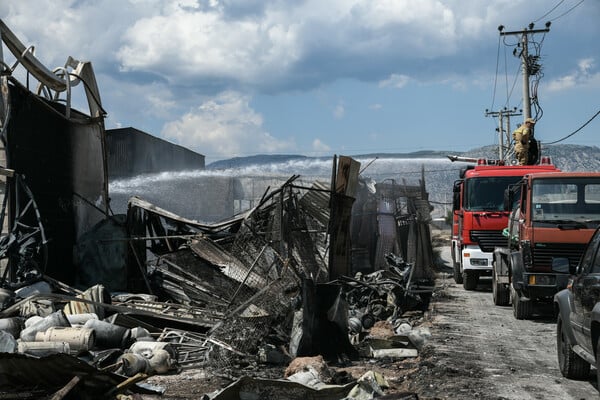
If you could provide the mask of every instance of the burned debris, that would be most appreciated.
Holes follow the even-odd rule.
[[[209,398],[229,398],[241,386],[256,393],[267,390],[290,390],[297,399],[312,391],[327,391],[337,398],[369,398],[363,393],[382,393],[386,379],[373,373],[360,379],[313,373],[305,367],[281,380],[259,375],[260,365],[288,366],[292,361],[320,357],[323,363],[345,365],[362,357],[399,358],[416,356],[428,333],[413,330],[407,313],[426,311],[433,291],[432,252],[428,228],[430,208],[423,182],[418,186],[388,182],[376,183],[360,175],[360,162],[344,156],[333,159],[331,180],[301,184],[296,174],[276,188],[269,188],[253,207],[220,222],[207,223],[185,218],[137,197],[130,197],[126,214],[111,214],[108,188],[102,106],[90,63],[69,59],[59,74],[46,70],[0,20],[2,39],[20,63],[41,83],[36,95],[15,79],[12,68],[2,62],[0,126],[7,160],[0,173],[6,177],[0,222],[4,226],[0,242],[0,392],[27,398],[112,398],[125,393],[162,394],[166,388],[143,382],[151,376],[200,368],[226,375],[232,384]],[[88,116],[57,99],[83,81],[90,107]],[[385,337],[373,337],[372,330],[383,325],[390,329]]]
[[[322,183],[307,188],[296,186],[293,177],[279,189],[266,193],[258,207],[218,224],[203,224],[180,217],[137,198],[130,199],[124,230],[131,236],[96,237],[98,242],[117,241],[127,245],[122,252],[112,253],[117,266],[126,261],[128,282],[136,291],[109,291],[106,287],[118,287],[120,283],[108,279],[85,290],[62,283],[38,270],[25,275],[32,279],[19,281],[20,289],[7,280],[4,285],[3,331],[14,339],[4,341],[5,353],[22,353],[41,358],[58,353],[85,360],[99,371],[124,377],[176,372],[186,368],[198,367],[228,372],[232,376],[249,365],[267,363],[285,366],[295,357],[321,356],[334,363],[358,359],[360,346],[376,322],[388,320],[399,325],[405,311],[426,309],[433,288],[423,268],[407,262],[399,255],[387,253],[387,267],[369,272],[364,268],[353,276],[341,275],[332,281],[327,263],[329,218],[322,218],[330,196]],[[415,348],[414,342],[391,340],[385,348]],[[388,351],[387,356],[416,356],[414,352]],[[55,390],[66,384],[69,380],[56,378]],[[373,348],[367,356],[378,357],[385,352]],[[86,380],[82,378],[76,387],[86,388]],[[10,372],[6,371],[7,382],[15,382]],[[12,267],[9,262],[6,270],[9,275]],[[84,268],[99,268],[94,263]],[[105,393],[115,389],[104,387]]]

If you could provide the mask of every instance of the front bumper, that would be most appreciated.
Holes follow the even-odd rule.
[[[523,280],[520,282],[513,282],[514,289],[523,296],[528,298],[531,300],[538,300],[549,299],[551,302],[554,295],[561,290],[567,287],[569,276],[568,274],[544,273],[528,273],[526,271],[523,275]]]
[[[482,251],[479,247],[473,246],[466,246],[462,251],[462,261],[463,271],[470,270],[475,270],[481,272],[491,272],[492,268],[493,253],[486,252]]]

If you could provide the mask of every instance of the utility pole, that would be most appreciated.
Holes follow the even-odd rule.
[[[517,108],[509,109],[505,106],[502,110],[498,111],[490,111],[487,109],[484,111],[486,116],[498,117],[499,121],[499,125],[497,129],[499,137],[499,160],[505,160],[504,151],[504,141],[506,138],[506,143],[510,145],[510,132],[511,134],[510,117],[515,116],[522,115],[522,109],[517,112]],[[504,120],[506,120],[506,130],[504,127]]]
[[[498,28],[501,36],[514,35],[521,35],[521,50],[520,57],[522,62],[523,88],[523,108],[524,120],[531,117],[531,102],[529,88],[529,66],[528,41],[528,35],[536,33],[544,33],[548,32],[551,24],[550,22],[546,22],[545,29],[533,29],[535,24],[530,23],[528,27],[520,31],[514,31],[504,32],[504,26],[500,25]]]

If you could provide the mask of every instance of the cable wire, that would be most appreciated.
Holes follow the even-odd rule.
[[[536,20],[532,22],[534,22],[534,23],[538,22],[547,16],[551,13],[565,1],[563,0],[562,0],[551,9],[546,13]]]
[[[585,1],[583,0],[581,0],[581,1],[572,7],[562,14],[561,14],[553,19],[550,20],[550,22],[554,21],[566,15],[572,11],[574,9],[580,5]]]
[[[566,136],[561,139],[551,142],[545,142],[542,144],[546,145],[549,145],[558,143],[574,135],[586,126],[600,114],[600,110],[586,122],[580,127],[576,130],[570,134]]]
[[[517,70],[515,74],[512,86],[510,89],[510,92],[508,92],[508,85],[507,88],[507,99],[505,104],[508,108],[508,104],[510,103],[510,99],[514,90],[521,72],[521,65],[518,65]],[[520,102],[519,105],[522,101],[522,98]]]

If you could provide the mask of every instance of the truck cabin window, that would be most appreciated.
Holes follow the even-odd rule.
[[[503,176],[501,177],[483,177],[471,178],[466,181],[465,194],[465,209],[472,211],[504,211],[504,191],[509,185],[517,183],[522,178],[519,176]]]
[[[582,223],[597,224],[600,220],[600,179],[587,178],[573,179],[566,178],[564,179],[542,179],[534,180],[532,193],[531,204],[533,215],[533,221],[539,222],[574,223]]]

